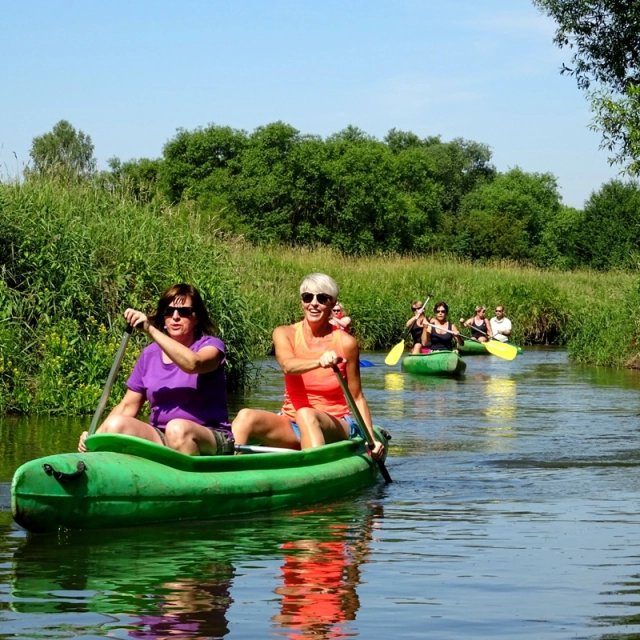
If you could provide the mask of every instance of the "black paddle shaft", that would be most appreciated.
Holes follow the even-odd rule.
[[[131,325],[127,324],[125,331],[122,336],[120,344],[110,371],[101,397],[99,401],[98,406],[95,412],[87,435],[92,435],[95,431],[106,406],[110,393],[114,383],[121,364],[128,341],[133,329]]]
[[[364,421],[360,412],[337,365],[333,365],[334,372],[338,380],[351,411],[355,419],[362,436],[365,440],[370,448],[375,447],[375,442],[365,425]],[[383,460],[376,460],[377,464],[386,484],[390,484],[392,479],[385,465]]]

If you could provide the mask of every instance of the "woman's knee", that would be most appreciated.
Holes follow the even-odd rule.
[[[232,424],[232,431],[236,436],[241,435],[250,435],[255,427],[259,413],[255,410],[246,408],[242,408],[238,413]]]
[[[179,419],[170,420],[166,425],[165,430],[165,436],[168,444],[178,441],[181,441],[189,437],[193,436],[193,425],[190,421]]]
[[[295,422],[300,426],[305,427],[312,427],[319,426],[319,422],[316,411],[311,408],[306,407],[300,409],[296,411],[295,418]]]
[[[127,429],[127,422],[122,415],[109,415],[105,420],[99,428],[97,432],[104,433],[126,433]]]

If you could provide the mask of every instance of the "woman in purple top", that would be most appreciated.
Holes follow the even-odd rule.
[[[192,285],[177,284],[170,287],[162,294],[153,318],[133,309],[126,309],[124,316],[128,323],[147,334],[154,342],[143,350],[127,382],[128,389],[120,403],[115,406],[96,433],[116,433],[139,437],[190,455],[232,454],[234,449],[228,414],[224,372],[225,354],[224,342],[210,335],[215,330],[199,293]],[[137,416],[148,399],[151,409],[149,423],[141,421]],[[79,451],[86,451],[84,441],[87,436],[85,431],[80,438]]]

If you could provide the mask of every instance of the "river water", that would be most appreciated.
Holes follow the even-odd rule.
[[[530,349],[510,363],[491,356],[467,357],[467,375],[459,380],[418,378],[383,365],[384,354],[366,354],[375,366],[362,369],[365,390],[376,422],[393,433],[388,467],[395,482],[345,497],[343,501],[249,519],[117,531],[28,536],[11,522],[8,487],[14,468],[31,457],[73,449],[85,420],[2,420],[0,430],[0,638],[356,638],[547,638],[640,639],[640,378],[636,372],[606,370],[570,365],[563,350]],[[233,398],[233,406],[279,407],[283,379],[272,361],[266,361],[261,388],[244,398]]]

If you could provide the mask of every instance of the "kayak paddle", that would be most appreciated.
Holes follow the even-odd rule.
[[[122,361],[128,341],[133,329],[128,323],[123,335],[103,391],[96,410],[92,419],[88,432],[88,436],[94,434],[105,408]]]
[[[470,340],[476,342],[485,346],[488,352],[501,358],[508,360],[513,360],[517,354],[517,347],[511,344],[501,342],[494,340],[490,340],[487,342],[482,342],[477,339],[459,334],[464,340]],[[455,335],[453,331],[428,323],[427,325]]]
[[[394,346],[385,359],[385,364],[391,366],[395,365],[401,357],[404,350],[406,337],[411,330],[417,320],[417,316],[416,318],[412,323],[404,334],[402,340],[398,344]],[[432,294],[429,294],[422,307],[421,307],[420,311],[424,310]]]
[[[370,448],[374,447],[375,443],[366,426],[358,408],[339,369],[337,365],[333,365],[333,369],[335,373],[356,423],[361,436],[368,444]],[[375,460],[384,479],[386,484],[390,484],[392,480],[383,460]]]

